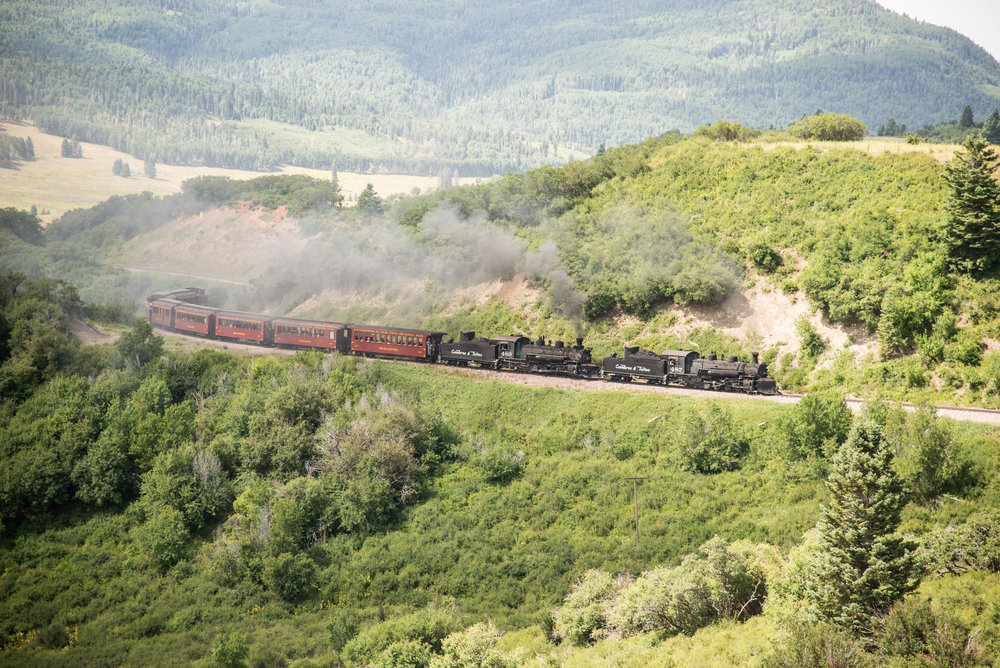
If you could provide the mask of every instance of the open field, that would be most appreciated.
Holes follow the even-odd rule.
[[[866,137],[859,141],[794,141],[772,141],[765,139],[761,143],[765,150],[783,146],[789,146],[798,149],[808,146],[813,146],[822,150],[852,149],[862,151],[871,155],[914,153],[921,153],[928,154],[940,163],[948,162],[954,155],[956,151],[962,149],[961,145],[955,144],[941,144],[931,143],[909,144],[905,139],[896,137]]]
[[[83,157],[79,159],[61,157],[62,137],[45,134],[31,124],[4,122],[0,126],[13,137],[31,138],[37,159],[21,163],[14,169],[0,169],[0,206],[28,209],[35,204],[46,224],[71,209],[93,206],[113,196],[149,191],[157,195],[177,193],[185,180],[203,175],[221,175],[236,179],[249,179],[261,176],[260,172],[209,167],[157,164],[157,176],[153,180],[143,175],[143,161],[105,146],[81,142]],[[423,192],[437,187],[438,180],[434,177],[387,174],[372,175],[338,171],[338,178],[345,198],[350,202],[371,182],[379,195],[384,197],[398,193],[409,194],[417,187]],[[331,177],[328,171],[285,166],[280,172],[308,175],[323,179]],[[129,164],[132,176],[126,178],[112,175],[112,166],[117,157]]]

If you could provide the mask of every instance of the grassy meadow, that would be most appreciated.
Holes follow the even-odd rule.
[[[227,176],[234,179],[251,179],[261,176],[262,172],[184,165],[156,164],[157,176],[153,180],[143,175],[143,160],[105,146],[81,142],[83,157],[78,159],[61,157],[62,137],[45,134],[31,124],[4,122],[0,127],[13,136],[31,139],[35,149],[36,159],[21,162],[14,169],[0,169],[0,205],[26,209],[36,206],[44,222],[51,222],[70,209],[88,208],[115,196],[147,191],[160,196],[179,192],[184,181],[195,177],[209,175]],[[381,197],[397,194],[411,194],[416,187],[424,192],[438,187],[438,179],[434,177],[391,174],[364,174],[337,171],[343,193],[350,203],[370,182]],[[331,177],[331,171],[285,166],[280,173],[309,175],[325,181]],[[131,177],[125,178],[112,175],[112,165],[117,158],[130,165]]]

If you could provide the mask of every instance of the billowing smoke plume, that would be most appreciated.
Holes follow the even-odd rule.
[[[488,224],[485,213],[477,212],[463,218],[454,207],[442,206],[424,216],[419,228],[409,228],[390,221],[377,219],[366,223],[339,224],[333,229],[323,229],[326,223],[303,222],[303,229],[313,230],[313,234],[284,239],[281,243],[271,245],[265,258],[263,276],[254,282],[258,295],[253,308],[287,311],[319,292],[333,290],[346,295],[366,292],[393,295],[434,280],[446,289],[459,288],[500,279],[507,280],[521,272],[547,288],[554,308],[582,324],[582,306],[588,296],[579,290],[561,263],[557,246],[547,241],[538,251],[529,251],[527,242],[504,229]]]

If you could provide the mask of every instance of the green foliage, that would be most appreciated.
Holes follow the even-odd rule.
[[[36,216],[24,211],[11,207],[0,208],[0,231],[8,232],[26,243],[34,245],[41,245],[44,241],[43,231],[40,219]]]
[[[695,131],[694,135],[707,137],[716,141],[725,141],[729,142],[738,141],[747,141],[761,135],[760,131],[740,125],[740,123],[721,120],[710,126],[701,126]]]
[[[435,652],[440,652],[444,639],[454,631],[456,626],[455,621],[447,614],[437,609],[429,608],[424,610],[401,616],[374,624],[362,629],[356,636],[345,644],[342,654],[344,660],[350,663],[363,664],[374,660],[393,645],[404,642],[417,642],[425,644]]]
[[[563,605],[554,612],[555,634],[577,644],[588,644],[606,635],[608,623],[606,611],[609,605],[618,595],[624,583],[608,573],[597,569],[593,569],[584,573],[579,580],[574,583],[563,601]]]
[[[788,130],[792,135],[805,140],[838,141],[858,141],[863,138],[867,130],[867,126],[862,122],[847,115],[831,113],[823,113],[812,116],[807,116],[789,126]]]
[[[716,536],[703,545],[697,553],[686,556],[678,566],[653,568],[634,579],[627,575],[615,577],[598,570],[590,570],[576,583],[554,614],[554,634],[578,644],[585,644],[609,635],[627,636],[652,631],[692,634],[699,629],[720,619],[742,621],[761,612],[767,589],[764,574],[756,560],[745,549],[735,548]]]
[[[184,555],[189,535],[183,514],[178,510],[169,506],[161,506],[154,510],[143,525],[135,529],[136,543],[148,561],[161,569],[166,570],[178,562]]]
[[[835,623],[856,635],[870,637],[875,631],[876,620],[916,586],[911,579],[914,573],[914,545],[892,535],[899,525],[902,505],[902,484],[892,469],[892,453],[876,424],[862,422],[853,427],[847,440],[835,456],[827,483],[831,496],[829,504],[822,507],[818,528],[820,549],[811,565],[809,596],[821,618]]]
[[[892,410],[883,422],[886,439],[895,451],[894,465],[908,492],[922,503],[930,503],[943,493],[957,493],[969,481],[971,464],[964,456],[959,447],[953,421],[937,418],[934,407],[922,406],[912,413],[906,413],[901,409]]]
[[[800,347],[801,355],[806,359],[814,362],[827,347],[827,343],[812,325],[807,316],[800,316],[795,323],[796,332],[800,340]]]
[[[699,407],[692,406],[678,412],[675,429],[677,454],[682,469],[708,474],[735,470],[740,467],[742,458],[748,453],[750,445],[747,435],[734,423],[731,413],[721,405],[715,402],[708,402]]]
[[[804,397],[787,413],[779,421],[776,432],[782,450],[790,461],[815,458],[829,459],[833,457],[847,437],[852,423],[852,416],[842,395],[835,393],[810,393]]]
[[[466,629],[453,633],[444,639],[442,643],[441,655],[433,657],[430,662],[431,668],[513,668],[521,664],[521,656],[509,654],[498,647],[501,635],[491,622],[475,624]]]
[[[151,324],[146,320],[137,317],[133,322],[130,330],[123,332],[116,342],[115,347],[118,357],[122,363],[135,370],[139,369],[144,365],[156,359],[162,354],[163,344],[163,337],[155,333]]]
[[[270,209],[285,206],[290,214],[299,215],[309,211],[338,205],[344,200],[337,183],[302,175],[270,175],[248,180],[236,180],[223,176],[202,176],[187,180],[182,185],[182,192],[189,197],[219,205],[245,202]]]
[[[216,636],[212,643],[211,652],[211,659],[216,664],[228,668],[238,668],[246,665],[246,660],[249,654],[249,647],[246,635],[238,631],[233,631],[225,634],[221,633]]]
[[[841,628],[829,623],[812,624],[802,623],[796,625],[784,642],[765,658],[763,665],[767,668],[815,668],[819,666],[827,668],[861,668],[871,664],[870,657],[865,656],[863,643]]]
[[[882,623],[882,627],[876,639],[880,655],[888,659],[902,659],[913,662],[902,665],[943,666],[958,668],[966,666],[985,665],[983,648],[976,632],[953,615],[935,610],[928,602],[909,599],[899,603],[891,610]]]
[[[51,133],[109,145],[135,156],[155,155],[164,163],[195,162],[260,170],[288,164],[358,171],[390,170],[433,175],[442,170],[486,177],[593,152],[599,144],[620,145],[674,126],[689,131],[711,118],[732,118],[761,127],[785,124],[801,111],[835,100],[844,110],[871,123],[905,112],[907,123],[937,122],[956,99],[982,110],[996,105],[997,77],[992,59],[963,36],[864,4],[810,15],[796,5],[776,7],[756,2],[707,19],[704,5],[677,6],[667,20],[656,6],[607,8],[591,1],[570,17],[558,6],[505,3],[454,14],[447,8],[407,0],[387,12],[361,4],[330,13],[264,6],[250,10],[220,1],[163,12],[158,5],[140,5],[128,17],[93,0],[71,7],[12,0],[7,5],[0,42],[8,46],[0,65],[4,117],[30,118]],[[462,63],[468,75],[456,75],[453,64]]]
[[[357,205],[358,210],[363,213],[370,216],[377,216],[383,214],[384,206],[382,198],[377,195],[372,184],[370,182],[358,196]]]
[[[945,178],[950,188],[950,196],[946,206],[949,216],[943,235],[949,259],[953,267],[961,271],[976,272],[992,268],[1000,251],[1000,185],[992,176],[997,166],[997,154],[983,138],[969,137],[965,142],[963,151],[957,152],[954,158],[945,165]]]
[[[959,524],[939,528],[923,539],[921,547],[921,559],[927,571],[936,575],[942,575],[948,573],[961,573],[977,570],[1000,572],[1000,512],[994,509],[979,511]]]
[[[316,569],[312,560],[305,554],[292,554],[287,552],[266,559],[263,577],[265,585],[283,599],[290,602],[299,601],[306,597],[316,589]]]

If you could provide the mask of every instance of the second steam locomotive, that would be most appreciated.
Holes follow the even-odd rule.
[[[677,385],[693,388],[760,394],[779,394],[776,384],[768,375],[767,365],[754,352],[751,361],[740,361],[734,356],[722,361],[712,354],[703,359],[695,350],[669,350],[659,354],[627,345],[621,358],[616,355],[604,359],[600,366],[592,362],[591,349],[583,347],[583,338],[576,339],[575,345],[531,339],[525,336],[478,337],[471,331],[461,333],[458,341],[446,340],[443,332],[281,317],[208,307],[205,289],[185,288],[151,294],[146,301],[148,322],[159,328],[201,337],[279,347],[328,350],[345,354],[440,363],[470,367],[623,382],[642,381],[652,384]]]

